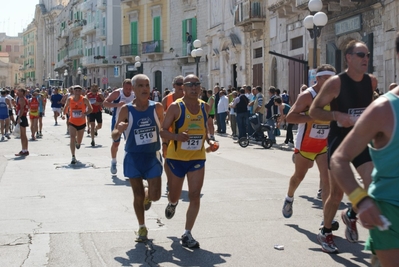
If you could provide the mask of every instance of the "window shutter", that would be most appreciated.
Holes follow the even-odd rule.
[[[186,45],[187,47],[186,38],[187,26],[187,22],[188,21],[184,20],[182,22],[182,56],[187,56],[187,50]]]
[[[153,40],[161,40],[161,36],[160,21],[160,17],[158,16],[159,17],[154,17],[153,20]]]
[[[136,21],[132,21],[130,26],[131,36],[131,55],[138,55],[138,22]]]
[[[193,41],[197,39],[197,22],[196,18],[192,18],[192,39]]]

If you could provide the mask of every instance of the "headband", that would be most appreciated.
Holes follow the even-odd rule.
[[[318,72],[316,75],[316,77],[325,75],[329,75],[332,76],[336,74],[335,72],[331,71],[320,71],[322,72]]]

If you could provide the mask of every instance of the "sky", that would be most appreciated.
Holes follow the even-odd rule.
[[[3,2],[1,6],[0,23],[0,32],[5,32],[9,36],[18,36],[18,33],[21,33],[27,26],[33,20],[36,6],[39,2],[39,0],[0,0]]]

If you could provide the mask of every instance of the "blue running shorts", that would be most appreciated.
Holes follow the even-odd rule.
[[[125,152],[124,163],[123,161],[124,171],[124,176],[130,179],[139,178],[145,179],[149,179],[159,177],[161,177],[163,170],[162,159],[161,155],[159,151],[155,153],[133,153]]]

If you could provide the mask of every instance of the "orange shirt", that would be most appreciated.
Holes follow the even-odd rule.
[[[74,100],[74,96],[70,96],[69,115],[69,122],[73,124],[73,125],[80,126],[86,123],[86,117],[85,113],[86,109],[86,106],[84,102],[84,97],[82,96],[76,101]]]

